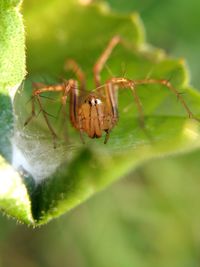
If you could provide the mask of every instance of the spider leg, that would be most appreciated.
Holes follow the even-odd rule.
[[[107,105],[115,121],[116,120],[118,119],[118,90],[118,85],[111,82],[107,82],[105,88],[106,99]]]
[[[71,79],[69,83],[67,83],[67,84],[64,90],[63,89],[63,94],[61,98],[61,110],[63,115],[62,118],[62,125],[66,126],[64,128],[63,126],[64,136],[66,141],[68,142],[69,140],[67,127],[66,118],[67,118],[66,107],[67,98],[69,94],[70,90],[72,90],[73,86],[72,87],[72,83]]]
[[[79,117],[78,114],[79,97],[80,97],[78,88],[78,84],[75,80],[71,80],[72,82],[72,89],[70,95],[70,119],[72,124],[75,128],[79,130],[80,136],[80,138],[83,144],[85,144],[83,137],[83,134],[81,122]],[[65,66],[64,65],[65,70],[72,70],[75,74],[76,75],[78,80],[80,83],[80,87],[81,91],[80,92],[86,91],[86,82],[85,75],[81,68],[80,67],[77,62],[72,59],[70,59],[66,61]]]
[[[86,90],[86,82],[85,75],[81,68],[80,67],[77,63],[77,62],[72,59],[70,59],[66,61],[64,67],[65,70],[70,70],[75,73],[75,74],[77,78],[80,83],[80,89],[82,90]]]
[[[170,80],[164,79],[148,79],[144,80],[135,80],[134,82],[136,87],[137,85],[152,84],[159,84],[164,86],[175,95],[182,105],[187,113],[189,117],[190,118],[194,119],[198,121],[200,120],[194,116],[194,115],[186,103],[184,99],[181,94],[181,93],[178,92],[169,81]]]
[[[111,130],[117,122],[118,120],[118,99],[117,95],[118,91],[116,90],[117,88],[115,84],[107,82],[104,87],[105,89],[105,95],[106,105],[108,109],[108,111],[107,109],[108,114],[112,114],[111,121],[108,120],[107,122],[107,126],[104,130],[106,133],[105,140],[104,138],[104,143],[105,145],[108,141],[110,136],[110,132]]]
[[[69,109],[70,115],[70,120],[72,124],[75,128],[79,130],[80,129],[78,121],[78,113],[79,97],[78,82],[75,80],[71,80],[69,81],[70,85],[69,89],[70,91],[70,105]]]
[[[35,99],[34,94],[31,98],[32,107],[31,114],[26,120],[24,124],[25,127],[36,115],[35,110]]]
[[[97,88],[100,87],[101,83],[101,79],[100,74],[102,70],[110,56],[115,47],[120,44],[121,45],[127,50],[129,50],[132,54],[134,51],[134,54],[143,55],[145,58],[149,59],[149,55],[146,54],[146,52],[144,52],[138,49],[137,45],[135,45],[131,43],[128,42],[120,36],[118,35],[116,35],[112,37],[107,46],[100,56],[97,60],[93,67],[94,81]],[[123,78],[125,75],[125,69],[123,72]]]
[[[26,126],[33,118],[36,115],[35,110],[35,100],[37,100],[39,106],[44,118],[47,125],[53,138],[54,146],[55,149],[56,145],[55,140],[57,137],[57,135],[52,127],[48,118],[48,114],[44,109],[41,100],[41,94],[47,92],[65,92],[67,88],[68,84],[67,85],[63,83],[64,84],[52,85],[43,87],[39,89],[35,89],[33,92],[32,97],[32,109],[31,116],[25,121],[24,126]]]
[[[71,78],[68,83],[64,91],[63,90],[63,95],[61,99],[62,110],[63,116],[63,124],[66,125],[66,116],[67,118],[66,109],[66,103],[68,95],[70,96],[70,104],[69,108],[70,116],[70,120],[72,124],[75,128],[80,129],[80,128],[77,121],[78,121],[77,117],[78,99],[79,98],[78,91],[78,84],[76,80],[72,80]],[[65,128],[63,129],[65,129],[65,135],[67,141],[68,139],[67,129]]]
[[[34,118],[36,114],[35,113],[35,97],[36,99],[38,94],[39,95],[45,92],[56,91],[63,91],[63,85],[61,84],[53,86],[48,86],[44,84],[40,83],[34,83],[32,84],[35,89],[33,91],[31,99],[32,105],[32,109],[31,116],[28,117],[24,124],[25,127],[33,118]]]
[[[41,99],[39,94],[35,96],[37,97],[36,98],[40,107],[42,113],[48,127],[51,133],[53,140],[54,148],[56,148],[56,141],[57,135],[51,125],[48,118],[47,114],[43,108],[42,105]]]
[[[131,89],[136,105],[138,111],[139,117],[140,126],[143,128],[144,128],[144,115],[143,111],[142,104],[136,90],[135,82],[131,80],[124,78],[112,78],[106,82],[107,87],[106,85],[105,87],[106,93],[107,104],[112,112],[114,118],[117,122],[118,117],[118,113],[117,111],[118,107],[117,98],[116,92],[118,89],[127,88]]]
[[[106,130],[106,134],[104,142],[105,145],[108,141],[110,136],[110,130]]]
[[[106,48],[98,59],[93,68],[94,78],[94,82],[95,80],[96,87],[99,87],[101,83],[100,80],[100,73],[102,70],[106,62],[110,56],[113,50],[119,43],[123,44],[123,41],[121,37],[119,36],[114,36],[110,41],[107,46]]]
[[[133,86],[135,85],[131,85],[130,89],[131,89],[136,105],[138,111],[139,117],[139,122],[141,127],[144,128],[144,116],[142,104],[138,95],[135,87]]]
[[[136,105],[139,115],[139,119],[140,125],[144,130],[144,116],[141,102],[138,95],[137,94],[134,82],[130,80],[123,78],[112,78],[106,82],[105,87],[106,103],[109,110],[108,114],[112,114],[112,118],[110,122],[107,124],[109,125],[108,129],[105,129],[106,134],[104,142],[104,144],[106,144],[109,138],[110,132],[113,127],[114,127],[118,120],[118,89],[124,88],[128,88],[131,89]]]
[[[119,77],[117,78],[112,78],[109,80],[108,80],[106,84],[118,85],[118,88],[129,88],[132,90],[133,94],[137,107],[138,111],[140,115],[140,120],[143,125],[144,123],[144,117],[142,109],[142,105],[138,96],[135,89],[138,85],[149,84],[160,84],[164,86],[172,92],[178,99],[184,108],[190,118],[192,118],[198,121],[199,121],[199,119],[195,117],[191,110],[189,108],[182,96],[173,86],[168,80],[164,79],[155,79],[135,80],[131,80],[124,78]],[[113,103],[110,104],[113,105]]]

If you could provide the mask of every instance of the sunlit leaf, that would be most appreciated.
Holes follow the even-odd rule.
[[[54,149],[51,134],[41,114],[37,108],[38,115],[24,128],[24,123],[31,112],[31,102],[32,82],[41,82],[49,84],[60,83],[61,77],[66,79],[74,78],[73,72],[66,73],[63,68],[66,58],[72,58],[78,62],[86,74],[88,90],[95,89],[93,82],[93,65],[114,35],[120,35],[129,45],[129,49],[119,46],[113,52],[102,74],[103,83],[112,76],[123,77],[125,67],[125,76],[130,79],[144,79],[150,77],[158,79],[168,79],[183,96],[189,107],[198,118],[199,113],[200,95],[188,85],[188,75],[184,60],[169,58],[162,50],[153,48],[146,43],[142,24],[137,14],[126,16],[111,13],[104,5],[99,6],[95,5],[83,6],[72,0],[67,2],[50,0],[52,1],[44,1],[39,5],[33,1],[26,2],[24,6],[25,21],[27,32],[27,67],[29,75],[27,80],[15,96],[16,128],[14,139],[15,149],[14,162],[28,171],[38,184],[30,195],[32,210],[32,215],[36,224],[43,224],[67,211],[81,203],[93,194],[111,183],[149,159],[175,153],[182,153],[199,147],[199,123],[189,118],[183,107],[166,87],[149,85],[138,87],[138,94],[143,105],[145,117],[145,130],[141,128],[138,122],[138,114],[130,90],[120,90],[119,95],[119,110],[120,118],[118,123],[111,133],[108,143],[104,145],[103,138],[96,140],[84,136],[86,144],[81,143],[78,131],[70,126],[68,114],[63,126],[62,113],[58,112],[60,108],[60,95],[55,93],[47,94],[47,98],[41,99],[45,110],[54,116],[50,119],[51,125],[59,136],[56,149]],[[68,142],[64,137],[65,127],[68,132]]]

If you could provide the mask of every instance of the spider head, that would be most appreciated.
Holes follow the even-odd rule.
[[[102,99],[97,95],[93,94],[89,94],[87,97],[86,99],[85,97],[84,103],[89,106],[91,107],[102,105]]]

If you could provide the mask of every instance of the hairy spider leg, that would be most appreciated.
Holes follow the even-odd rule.
[[[137,45],[132,44],[123,39],[121,36],[117,35],[116,35],[112,37],[107,46],[104,50],[103,52],[97,60],[93,67],[94,81],[96,85],[96,87],[99,87],[101,84],[101,79],[100,74],[102,70],[110,56],[116,46],[120,44],[121,45],[132,53],[134,49],[134,53],[140,55],[143,54],[143,57],[149,59],[149,56],[145,52],[138,49]],[[125,71],[124,69],[122,76],[123,78],[125,75]]]
[[[71,80],[67,81],[64,82],[66,86],[65,87],[63,91],[63,94],[61,98],[61,108],[63,116],[62,117],[62,125],[65,125],[64,130],[64,136],[67,142],[68,141],[69,141],[67,125],[66,120],[67,116],[66,109],[66,104],[68,96],[70,96],[70,116],[71,122],[74,126],[76,118],[76,107],[74,106],[75,102],[75,101],[72,102],[73,97],[74,99],[74,94],[76,94],[76,88],[78,88],[78,84],[76,80],[69,79]],[[78,97],[75,98],[77,99],[76,101],[77,103]]]
[[[64,68],[66,71],[71,70],[75,74],[77,78],[80,83],[80,89],[84,91],[86,90],[86,81],[84,72],[82,70],[76,61],[72,59],[68,59],[65,63]]]
[[[140,117],[141,124],[143,125],[144,123],[144,116],[142,108],[142,105],[139,97],[137,94],[136,89],[138,85],[151,84],[160,84],[164,86],[175,95],[182,105],[187,113],[189,117],[199,121],[199,119],[194,116],[194,115],[189,108],[182,96],[172,85],[168,80],[164,79],[156,79],[136,80],[132,80],[124,78],[119,77],[117,78],[112,78],[106,82],[107,85],[112,84],[110,85],[115,85],[119,86],[114,88],[127,88],[131,89],[135,100]],[[108,91],[107,94],[109,95],[110,99],[112,99],[111,95],[111,91],[108,90],[109,86],[108,85],[106,90]],[[115,105],[115,103],[110,100],[110,106]]]
[[[124,89],[126,88],[131,89],[136,105],[139,115],[139,119],[140,125],[143,129],[144,127],[144,117],[142,105],[139,97],[136,91],[136,89],[135,82],[131,80],[124,78],[119,77],[117,78],[112,78],[107,81],[105,86],[107,103],[108,106],[113,115],[114,120],[113,123],[112,128],[114,127],[118,120],[118,98],[117,93],[118,89]],[[108,130],[108,131],[109,132],[111,129]]]
[[[112,83],[108,83],[110,82],[106,83],[104,87],[105,89],[105,96],[106,104],[109,110],[108,114],[112,114],[112,120],[110,126],[106,131],[105,129],[106,134],[104,142],[105,145],[108,142],[110,134],[111,129],[115,126],[118,120],[118,94],[117,85]]]
[[[75,89],[71,92],[70,105],[70,119],[72,124],[75,128],[79,130],[80,134],[80,138],[83,144],[85,143],[83,137],[83,132],[81,124],[81,122],[78,118],[77,120],[77,110],[79,97],[86,91],[86,82],[85,75],[78,63],[74,60],[73,59],[70,59],[66,60],[64,67],[65,70],[71,70],[76,76],[80,84],[80,91],[79,93],[77,81],[74,88]]]
[[[109,58],[113,50],[119,43],[123,44],[123,41],[121,37],[119,36],[114,36],[110,41],[107,46],[106,48],[98,59],[93,68],[94,77],[94,81],[97,88],[98,87],[101,85],[100,77],[100,73],[102,70],[106,62]]]
[[[64,119],[66,122],[66,103],[68,94],[70,94],[70,111],[69,109],[70,115],[70,120],[74,128],[78,129],[80,134],[80,138],[83,144],[85,143],[83,137],[83,131],[81,123],[81,121],[78,115],[79,99],[79,93],[80,93],[78,89],[78,81],[70,79],[68,84],[69,86],[68,88],[63,95],[62,100],[63,109],[65,110],[64,113]],[[83,83],[82,84],[83,86]]]
[[[54,130],[50,123],[47,115],[49,114],[44,110],[44,109],[42,105],[40,93],[41,94],[45,92],[64,92],[65,95],[67,90],[68,93],[70,91],[69,84],[68,82],[67,86],[64,82],[63,84],[53,85],[43,87],[39,89],[35,89],[33,92],[32,97],[32,109],[31,116],[25,121],[24,126],[26,126],[35,116],[35,98],[37,101],[44,118],[47,125],[53,138],[54,148],[56,147],[56,143],[55,141],[57,137],[57,135]],[[40,84],[34,83],[35,87],[37,87],[42,84]]]
[[[63,85],[59,84],[59,85],[52,86],[52,85],[49,86],[44,84],[38,83],[33,83],[33,87],[35,88],[33,91],[31,100],[32,104],[32,111],[30,117],[25,121],[24,126],[25,126],[31,121],[34,116],[35,118],[36,113],[35,112],[35,96],[36,98],[38,94],[39,95],[44,92],[57,91],[63,91]],[[42,85],[43,87],[40,86]]]
[[[181,94],[181,92],[180,94],[169,81],[170,80],[164,79],[147,79],[145,80],[135,80],[134,82],[137,87],[137,85],[152,84],[159,84],[164,86],[175,95],[182,105],[187,113],[189,118],[196,119],[194,120],[200,121],[199,119],[195,117],[191,110],[189,108]]]

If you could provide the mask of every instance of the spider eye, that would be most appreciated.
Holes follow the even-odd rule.
[[[99,99],[96,99],[95,102],[95,104],[101,104],[103,102]]]

